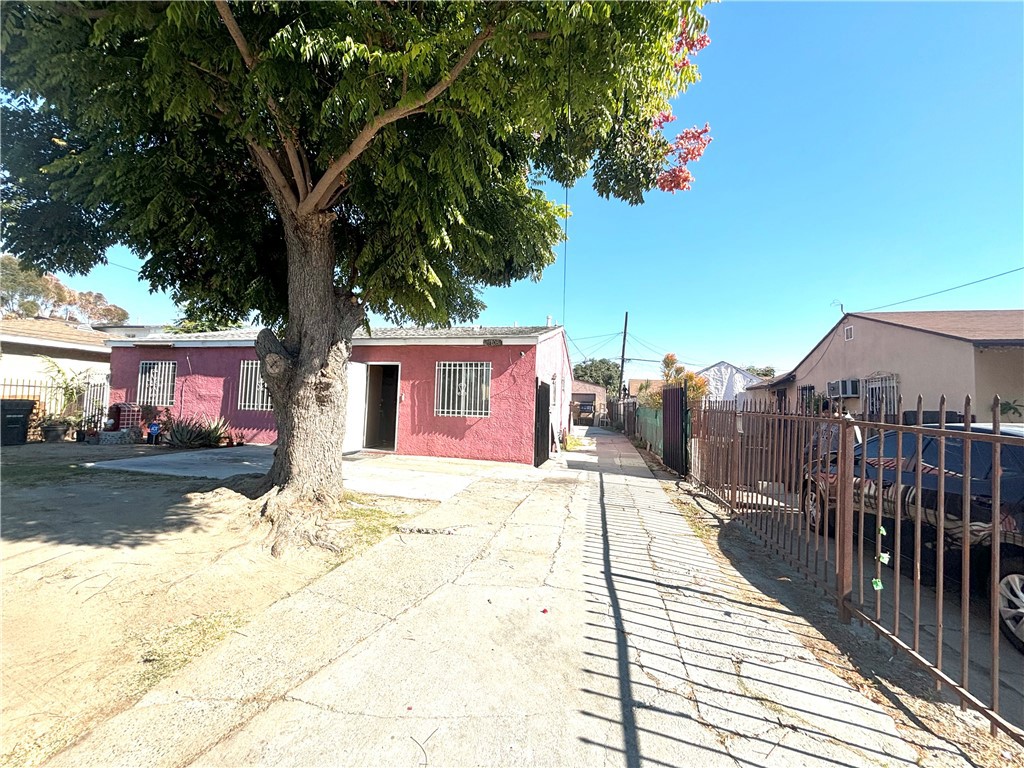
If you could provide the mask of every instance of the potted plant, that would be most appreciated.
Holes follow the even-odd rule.
[[[46,414],[38,421],[38,426],[43,436],[44,442],[59,442],[65,439],[69,431],[73,425],[74,420],[70,417],[57,414]]]
[[[44,355],[39,355],[49,375],[49,386],[56,394],[56,409],[44,415],[37,424],[46,442],[58,442],[65,439],[69,430],[73,427],[77,428],[84,427],[82,413],[75,410],[81,407],[81,400],[87,386],[88,371],[73,372],[65,369],[52,358]],[[80,435],[76,435],[76,440],[85,440],[84,430]]]
[[[84,442],[87,434],[87,418],[82,414],[78,414],[70,420],[75,431],[75,442]]]

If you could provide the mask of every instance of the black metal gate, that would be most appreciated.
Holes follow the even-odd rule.
[[[538,379],[535,403],[535,428],[534,451],[534,466],[539,466],[549,459],[550,447],[550,385]]]
[[[666,466],[685,476],[689,473],[688,437],[689,427],[689,414],[687,405],[686,388],[682,387],[666,387],[663,391],[663,460]]]

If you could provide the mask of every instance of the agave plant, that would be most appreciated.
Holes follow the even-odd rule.
[[[168,420],[165,430],[166,442],[170,447],[187,449],[217,447],[228,433],[229,429],[228,423],[222,418],[211,420],[198,417],[181,417]]]

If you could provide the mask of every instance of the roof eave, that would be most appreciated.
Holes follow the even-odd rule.
[[[27,346],[32,346],[98,353],[109,353],[109,349],[102,343],[94,345],[71,342],[14,335],[0,334],[0,344],[19,344]]]

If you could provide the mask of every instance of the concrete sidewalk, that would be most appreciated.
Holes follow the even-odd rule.
[[[563,466],[479,479],[416,522],[419,530],[454,529],[453,535],[397,534],[283,601],[52,761],[52,765],[302,765],[752,765],[918,765],[919,751],[899,737],[891,718],[815,661],[782,621],[746,607],[627,440],[611,433],[600,433],[596,452],[567,454]]]

